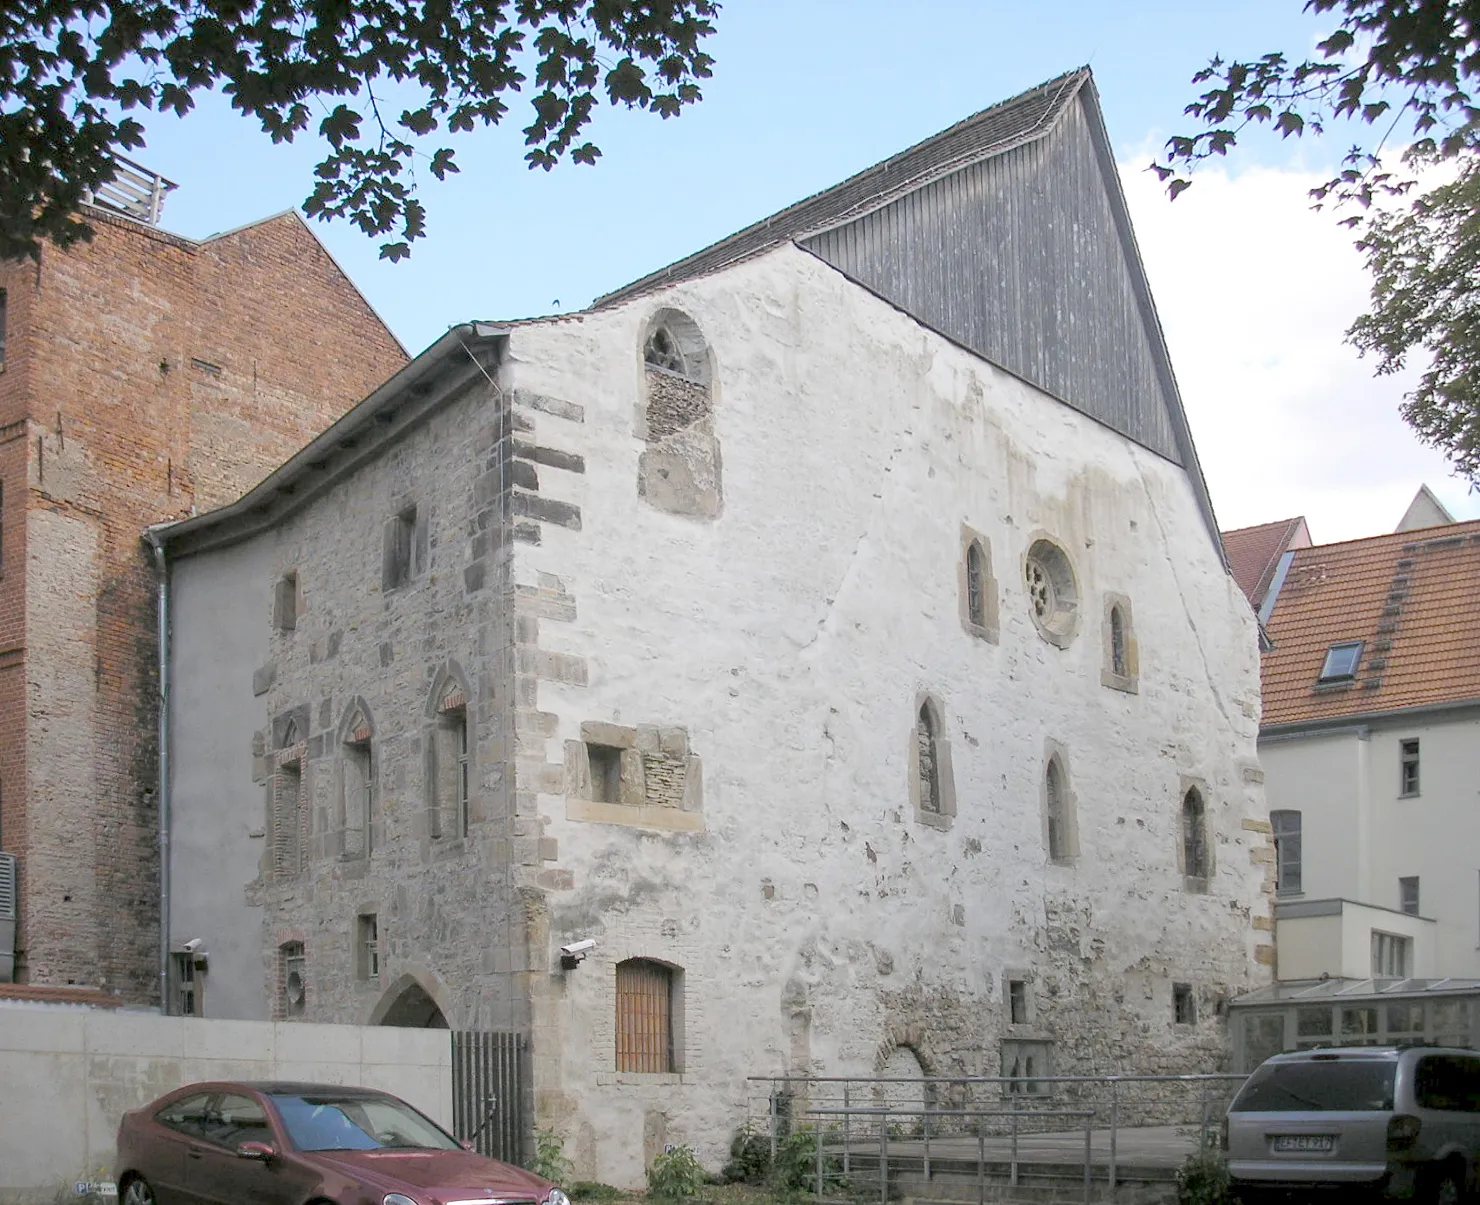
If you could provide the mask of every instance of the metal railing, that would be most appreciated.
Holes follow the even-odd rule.
[[[927,1181],[944,1158],[957,1161],[962,1140],[975,1140],[979,1195],[985,1200],[986,1167],[1006,1164],[1010,1186],[1018,1186],[1021,1164],[1019,1139],[1026,1136],[1069,1136],[1084,1130],[1082,1169],[1086,1202],[1097,1164],[1092,1138],[1100,1131],[1104,1180],[1113,1201],[1122,1169],[1122,1141],[1127,1130],[1169,1126],[1185,1131],[1189,1155],[1193,1130],[1198,1146],[1205,1144],[1245,1076],[1240,1074],[1161,1075],[926,1077],[832,1077],[752,1076],[748,1113],[755,1129],[763,1116],[773,1164],[781,1144],[799,1128],[815,1131],[816,1187],[821,1196],[828,1180],[853,1187],[856,1155],[871,1160],[877,1150],[881,1202],[887,1200],[890,1166],[918,1165]],[[1004,1140],[1006,1157],[987,1158],[987,1139]],[[1058,1142],[1059,1164],[1068,1147]]]

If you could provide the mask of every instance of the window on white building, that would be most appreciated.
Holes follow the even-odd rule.
[[[1300,894],[1302,889],[1302,813],[1297,810],[1275,810],[1270,813],[1272,835],[1275,848],[1277,893],[1281,895]]]
[[[1403,936],[1374,930],[1372,934],[1372,973],[1374,977],[1404,978],[1410,975],[1412,962],[1411,955],[1412,939]]]
[[[1420,794],[1420,743],[1417,738],[1404,740],[1400,744],[1400,797],[1412,797]]]
[[[1400,896],[1400,910],[1407,914],[1416,916],[1420,914],[1420,880],[1418,876],[1399,878]]]

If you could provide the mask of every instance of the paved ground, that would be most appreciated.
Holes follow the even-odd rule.
[[[1176,1169],[1197,1149],[1199,1133],[1198,1126],[1158,1126],[1154,1127],[1122,1127],[1116,1133],[1116,1159],[1118,1168]],[[1082,1129],[1076,1131],[1018,1135],[1017,1151],[1019,1162],[1083,1165],[1085,1134]],[[975,1161],[978,1157],[977,1139],[969,1137],[931,1138],[930,1158]],[[1096,1168],[1109,1168],[1111,1132],[1107,1129],[1091,1130],[1091,1162]],[[923,1158],[925,1145],[921,1139],[890,1139],[889,1157]],[[994,1162],[1005,1162],[1011,1159],[1012,1141],[1005,1137],[985,1137],[985,1159]],[[877,1154],[877,1143],[858,1142],[852,1149],[866,1158]]]

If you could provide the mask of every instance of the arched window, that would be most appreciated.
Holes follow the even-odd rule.
[[[675,995],[680,977],[673,967],[648,959],[637,958],[620,962],[616,968],[616,1068],[617,1072],[666,1073],[676,1070],[676,1016],[682,1012],[676,1005]]]
[[[1199,791],[1194,787],[1188,789],[1182,800],[1182,841],[1184,873],[1188,878],[1206,880],[1209,874],[1204,802]]]
[[[643,395],[637,434],[647,445],[639,458],[639,496],[659,510],[701,518],[714,518],[720,513],[722,496],[719,447],[714,428],[713,358],[702,332],[691,317],[675,309],[661,309],[650,318],[642,343]]]
[[[1065,770],[1058,755],[1054,754],[1049,759],[1045,770],[1044,789],[1049,859],[1053,861],[1066,861],[1075,855],[1074,817]]]
[[[968,616],[971,623],[978,626],[984,626],[986,618],[983,557],[980,544],[974,540],[968,548],[966,569],[967,579]]]
[[[653,326],[647,340],[644,350],[644,360],[647,365],[675,373],[681,376],[689,376],[690,373],[678,340],[666,324],[658,323]]]
[[[346,858],[368,857],[372,850],[373,838],[375,777],[374,772],[371,723],[362,707],[357,706],[342,725],[341,776],[342,856]]]
[[[272,842],[271,846],[272,876],[277,879],[295,878],[301,873],[307,836],[308,809],[303,784],[303,759],[305,751],[296,719],[290,718],[284,724],[272,786],[271,825]]]
[[[917,729],[920,806],[923,811],[937,814],[941,812],[938,735],[928,702],[921,706],[918,717]]]
[[[466,692],[458,681],[448,678],[438,702],[434,743],[434,796],[431,814],[431,837],[436,838],[459,838],[468,836],[471,774],[471,753]]]
[[[1117,605],[1112,607],[1110,617],[1111,639],[1111,667],[1114,674],[1123,677],[1128,676],[1128,657],[1125,618],[1122,608]]]
[[[1048,538],[1039,538],[1032,543],[1024,559],[1024,582],[1029,604],[1029,613],[1040,634],[1051,643],[1065,648],[1076,634],[1078,622],[1079,592],[1073,567],[1063,547]]]

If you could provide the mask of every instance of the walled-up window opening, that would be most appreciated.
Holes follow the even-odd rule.
[[[280,577],[275,588],[274,603],[274,624],[281,631],[293,631],[296,627],[298,616],[298,580],[296,572],[289,572]]]
[[[1184,874],[1190,879],[1206,881],[1209,876],[1209,863],[1204,802],[1199,791],[1195,787],[1188,790],[1182,800],[1181,819]]]
[[[617,1072],[666,1073],[675,1070],[674,1013],[675,974],[673,969],[661,963],[645,959],[629,959],[616,966],[616,1068]]]
[[[400,587],[409,582],[413,574],[417,509],[415,504],[404,508],[386,523],[384,535],[382,589],[388,590]]]
[[[380,953],[378,923],[378,914],[367,913],[357,916],[356,933],[356,968],[357,978],[361,980],[373,980],[380,976]]]
[[[1277,894],[1284,895],[1298,894],[1302,892],[1302,813],[1297,810],[1280,809],[1270,812],[1271,831],[1275,850]]]
[[[622,750],[615,747],[587,742],[586,747],[592,801],[615,804],[621,802],[622,760]]]
[[[1420,915],[1420,876],[1406,876],[1399,879],[1400,899],[1400,909],[1403,913],[1416,916]]]
[[[1046,1041],[1012,1039],[1001,1044],[1001,1074],[1005,1079],[1003,1090],[1005,1095],[1027,1094],[1036,1095],[1045,1092],[1050,1086],[1039,1077],[1052,1077],[1052,1045]]]
[[[435,838],[468,836],[471,769],[471,755],[466,696],[460,685],[450,683],[439,704],[435,737],[435,791],[431,835]]]
[[[343,768],[344,797],[343,856],[347,858],[361,858],[369,856],[373,847],[374,801],[375,783],[371,737],[367,724],[353,729],[344,745]]]
[[[1412,797],[1420,794],[1420,740],[1416,738],[1400,741],[1400,795],[1404,797]]]
[[[1049,856],[1052,861],[1063,861],[1073,857],[1072,820],[1064,771],[1057,756],[1053,756],[1048,762],[1045,772],[1045,787]]]
[[[967,584],[968,616],[971,623],[980,626],[985,626],[986,618],[983,554],[979,543],[974,540],[968,548],[966,568]]]
[[[1129,670],[1125,620],[1122,608],[1117,605],[1112,607],[1110,615],[1111,637],[1111,664],[1112,672],[1119,676],[1128,676]]]
[[[282,1016],[292,1018],[304,1015],[306,1008],[306,963],[304,945],[299,941],[290,941],[279,946],[279,1011]]]
[[[917,732],[920,806],[923,811],[937,814],[941,813],[941,798],[938,756],[938,735],[928,702],[921,707],[918,715]]]
[[[639,458],[638,491],[644,501],[662,511],[699,518],[715,518],[722,506],[721,459],[714,426],[714,384],[711,352],[696,322],[678,310],[663,309],[651,318],[643,344],[643,397],[638,419],[638,434],[646,445]]]
[[[301,737],[296,723],[290,719],[285,726],[272,786],[271,828],[272,832],[272,872],[275,879],[295,878],[302,870],[307,812],[303,783],[303,753]]]
[[[1196,1023],[1196,1010],[1195,999],[1191,985],[1183,983],[1175,983],[1173,987],[1174,1020],[1177,1025],[1192,1025]]]

